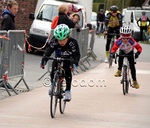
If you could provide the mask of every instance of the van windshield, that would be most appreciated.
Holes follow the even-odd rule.
[[[42,6],[37,16],[37,19],[41,20],[52,21],[57,14],[58,16],[58,6],[56,5],[48,5],[46,4]],[[80,17],[80,20],[79,25],[82,26],[83,26],[83,18],[82,11],[79,11],[78,13]]]
[[[42,20],[52,21],[54,17],[58,14],[58,6],[50,5],[43,5],[37,16],[37,19]]]
[[[135,19],[137,20],[142,16],[142,12],[135,12]],[[149,19],[150,17],[150,12],[147,12],[146,10],[146,15]]]

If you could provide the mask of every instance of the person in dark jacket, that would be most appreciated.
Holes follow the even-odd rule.
[[[97,15],[97,26],[96,33],[98,34],[102,32],[103,32],[104,24],[105,20],[105,16],[103,8],[102,10],[101,8]]]
[[[11,30],[15,30],[16,29],[15,24],[15,16],[18,11],[18,3],[14,0],[10,0],[9,2],[8,0],[7,7],[2,13],[2,19],[1,26],[1,30],[8,30],[6,31]]]
[[[58,11],[58,20],[57,25],[61,24],[65,24],[70,28],[74,28],[75,27],[75,23],[71,20],[67,14],[68,12],[68,5],[67,4],[63,4],[59,6]]]
[[[57,25],[61,24],[66,24],[70,29],[73,28],[80,28],[80,26],[78,24],[74,23],[72,19],[73,17],[72,16],[68,16],[68,4],[63,4],[59,6],[58,11],[58,15],[54,17],[54,20],[52,21],[51,27],[53,30]],[[54,23],[55,25],[56,26],[52,26]],[[57,20],[55,19],[57,16]],[[57,21],[57,24],[56,23]]]
[[[43,68],[46,64],[48,60],[47,57],[51,56],[54,51],[56,57],[71,58],[75,61],[73,61],[74,68],[70,66],[72,66],[71,63],[72,62],[64,61],[63,64],[63,68],[65,71],[66,86],[65,95],[65,99],[66,101],[70,101],[71,99],[71,87],[72,77],[71,70],[74,70],[75,67],[78,66],[78,65],[80,58],[80,53],[79,46],[77,40],[69,36],[70,32],[70,30],[68,26],[64,24],[59,24],[54,30],[54,36],[51,40],[49,46],[46,50],[41,61],[41,63],[40,67]],[[55,61],[53,61],[52,65],[51,76],[51,80],[53,80],[55,70],[57,66],[57,62]],[[50,89],[49,94],[51,94],[51,90]]]

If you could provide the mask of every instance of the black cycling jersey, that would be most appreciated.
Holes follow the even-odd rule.
[[[64,57],[68,58],[72,57],[74,60],[74,64],[78,66],[78,63],[80,59],[80,53],[79,46],[76,40],[70,37],[69,38],[65,46],[61,46],[58,42],[58,40],[54,37],[53,37],[50,43],[48,48],[47,48],[45,53],[44,56],[51,56],[51,55],[54,51],[56,56],[60,56],[60,55]],[[45,61],[47,61],[46,59]]]

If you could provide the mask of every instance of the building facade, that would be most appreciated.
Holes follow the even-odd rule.
[[[19,5],[19,9],[17,14],[16,15],[15,21],[16,29],[19,30],[26,30],[27,33],[29,33],[29,30],[32,23],[32,21],[33,20],[29,19],[29,15],[30,13],[34,13],[37,3],[38,0],[15,0],[17,1]],[[8,0],[1,0],[0,3],[0,13],[1,15],[6,6]],[[0,16],[0,24],[2,20],[2,19]]]

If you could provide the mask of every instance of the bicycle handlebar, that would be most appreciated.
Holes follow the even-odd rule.
[[[117,62],[116,63],[117,57],[121,56],[119,57],[132,57],[134,55],[126,55],[128,54],[119,55],[118,53],[114,53],[116,54],[115,59],[115,65]],[[135,64],[137,63],[135,62],[134,62]],[[135,56],[135,53],[134,54]]]
[[[116,53],[116,57],[120,56],[123,57],[132,57],[132,55],[128,55],[126,54],[120,55]]]
[[[117,36],[121,34],[111,33],[107,33],[107,35]]]
[[[69,58],[57,57],[44,57],[50,60],[63,61],[68,61],[73,62],[73,58]]]

